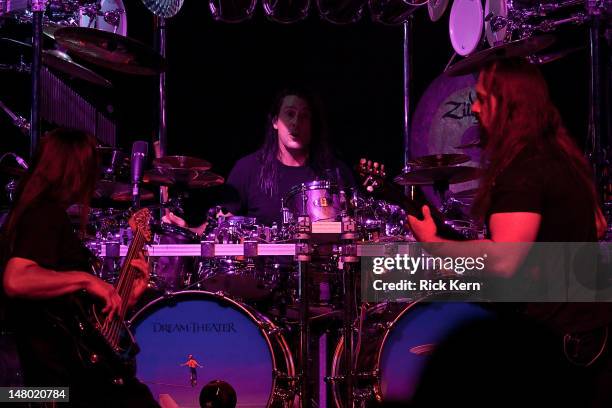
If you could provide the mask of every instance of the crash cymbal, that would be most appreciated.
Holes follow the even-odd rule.
[[[446,75],[453,76],[465,75],[477,71],[491,62],[501,59],[515,57],[527,57],[540,51],[552,45],[555,41],[555,37],[549,33],[544,35],[536,36],[506,43],[474,53],[449,67],[445,72]]]
[[[449,0],[429,0],[427,3],[429,18],[430,16],[430,20],[434,22],[439,20],[442,17],[448,6]]]
[[[466,143],[456,146],[453,147],[456,149],[465,149],[478,148],[482,147],[483,142],[479,138],[467,143]]]
[[[43,50],[42,55],[43,64],[48,67],[68,75],[74,78],[81,79],[90,83],[108,88],[112,88],[112,83],[100,75],[81,65],[73,61],[69,55],[59,50]],[[1,42],[16,51],[29,58],[32,52],[31,48],[31,44],[24,42],[8,38],[0,38]],[[29,71],[29,63],[28,68]]]
[[[409,165],[420,167],[430,167],[449,166],[461,164],[465,163],[470,161],[470,157],[464,154],[437,154],[433,155],[422,156],[409,161]]]
[[[446,182],[452,184],[464,182],[479,178],[480,169],[468,166],[439,166],[437,167],[429,167],[412,169],[395,177],[394,182],[400,185],[426,185],[433,184],[437,182]]]
[[[132,187],[130,184],[107,180],[101,180],[97,183],[94,195],[94,199],[109,199],[118,202],[128,202],[132,200]],[[140,189],[140,199],[144,201],[153,200],[154,198],[154,194],[148,190]]]
[[[170,18],[176,15],[180,10],[183,4],[184,0],[142,0],[142,1],[146,8],[154,14],[160,17],[166,18]]]
[[[214,173],[198,169],[184,168],[186,169],[157,167],[144,173],[143,182],[150,184],[169,186],[174,186],[192,189],[205,188],[220,185],[224,183],[224,178]]]
[[[208,170],[212,167],[211,163],[203,159],[193,157],[185,156],[167,156],[155,159],[152,164],[156,167],[160,167],[176,169],[187,169],[204,170]]]
[[[69,55],[59,50],[47,50],[43,52],[43,63],[47,66],[67,74],[72,77],[80,79],[104,87],[109,88],[113,87],[112,83],[100,75],[77,63],[72,60]]]
[[[113,71],[137,75],[157,75],[165,71],[166,67],[165,59],[154,50],[142,43],[124,36],[97,29],[77,27],[64,27],[55,31],[54,35],[57,42],[71,53],[91,63]]]

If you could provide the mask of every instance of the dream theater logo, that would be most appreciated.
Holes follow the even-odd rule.
[[[182,323],[167,323],[155,322],[153,325],[153,332],[156,333],[230,333],[236,333],[237,331],[233,322],[225,323],[194,322]]]

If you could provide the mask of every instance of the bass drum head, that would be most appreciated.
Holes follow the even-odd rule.
[[[243,306],[233,301],[208,292],[185,291],[175,293],[171,297],[157,299],[138,312],[129,323],[140,350],[137,359],[137,377],[148,386],[157,400],[170,398],[182,408],[199,407],[199,395],[205,385],[214,380],[227,382],[237,394],[237,407],[266,407],[273,393],[275,361],[268,335],[264,333],[261,322]],[[192,382],[190,367],[182,366],[188,359],[190,354],[203,368],[196,368],[197,381]]]
[[[479,44],[482,35],[483,27],[483,9],[481,0],[455,0],[451,9],[449,24],[449,33],[452,45],[456,53],[462,56],[467,56],[476,50]]]
[[[471,160],[463,165],[479,167],[481,150],[478,146],[462,148],[458,147],[478,143],[480,139],[479,125],[471,110],[471,106],[476,97],[475,88],[477,79],[476,75],[470,75],[450,77],[443,74],[432,82],[418,102],[412,122],[410,151],[412,159],[427,155],[449,153],[467,154]],[[478,180],[450,185],[450,189],[452,193],[478,188]],[[441,203],[439,197],[429,185],[422,188],[429,202],[438,207]]]
[[[368,395],[377,402],[394,406],[407,406],[414,402],[415,393],[424,377],[425,371],[437,346],[441,344],[457,331],[471,324],[496,319],[496,314],[477,303],[463,302],[452,296],[453,301],[443,302],[441,297],[436,301],[436,295],[430,295],[414,302],[406,303],[393,302],[376,304],[367,310],[361,323],[361,339],[355,339],[360,346],[356,358],[356,371],[359,379],[355,385],[359,394]],[[332,377],[344,376],[343,357],[343,339],[341,338],[336,346],[332,368]],[[343,401],[346,391],[342,384],[335,384],[333,390],[334,401],[338,408],[347,408]],[[366,406],[372,406],[368,400]],[[449,299],[448,294],[443,299]],[[377,372],[376,376],[370,375]]]
[[[426,303],[417,302],[404,310],[397,319],[392,328],[385,337],[379,359],[379,364],[381,376],[380,390],[386,402],[407,402],[412,400],[429,359],[436,346],[461,327],[479,320],[492,318],[494,314],[476,304],[457,302],[440,302]]]

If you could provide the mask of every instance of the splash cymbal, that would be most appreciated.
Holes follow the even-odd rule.
[[[64,27],[55,31],[54,35],[57,42],[71,53],[95,65],[118,72],[136,75],[158,75],[166,70],[166,61],[159,53],[140,42],[114,33],[96,29],[79,27]]]

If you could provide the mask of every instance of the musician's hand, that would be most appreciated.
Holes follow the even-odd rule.
[[[104,306],[101,312],[107,315],[107,320],[110,320],[119,313],[121,303],[121,299],[114,286],[92,275],[91,275],[86,284],[85,289],[88,293],[104,302]]]
[[[163,222],[171,224],[176,225],[183,228],[187,228],[187,224],[185,220],[180,217],[177,216],[171,212],[167,212],[169,213],[165,215],[162,218],[162,222]]]
[[[128,305],[129,307],[133,306],[136,302],[142,295],[148,286],[150,274],[149,269],[149,263],[145,259],[144,255],[141,251],[136,259],[132,260],[131,265],[137,270],[138,274],[134,282],[134,284]]]
[[[430,242],[436,239],[437,232],[437,228],[431,214],[429,207],[425,204],[422,208],[424,219],[420,220],[414,216],[408,215],[408,221],[409,227],[414,234],[417,241],[422,242]]]

